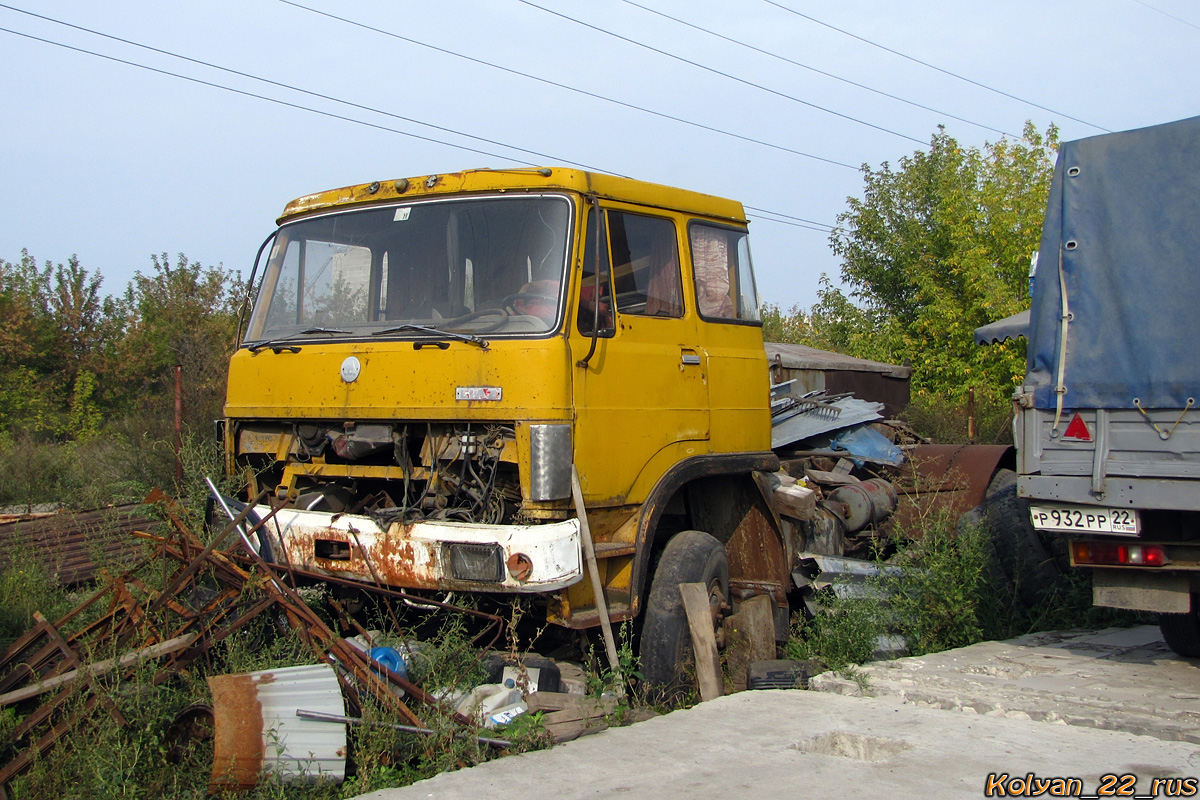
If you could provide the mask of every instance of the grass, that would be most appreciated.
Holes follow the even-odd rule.
[[[975,426],[973,440],[969,434],[969,408],[966,402],[951,404],[943,396],[923,395],[915,394],[902,416],[918,434],[940,444],[961,444],[970,442],[984,444],[1012,444],[1012,402],[1009,396],[997,391],[982,391],[977,394],[974,410]]]
[[[211,742],[187,749],[180,763],[170,763],[167,728],[180,712],[195,703],[212,703],[205,676],[258,671],[314,662],[311,650],[281,621],[268,612],[212,649],[206,656],[158,687],[150,681],[158,664],[148,663],[127,680],[103,679],[97,691],[114,704],[128,724],[120,727],[102,713],[84,714],[83,721],[73,725],[59,745],[8,784],[9,798],[119,798],[137,800],[165,797],[198,800],[206,796],[212,760]],[[248,792],[235,795],[249,800],[295,798],[343,798],[382,788],[401,786],[443,772],[495,758],[498,751],[478,743],[470,730],[417,705],[415,709],[436,732],[432,737],[403,733],[387,727],[350,726],[348,736],[353,772],[343,783],[288,784],[270,777]],[[481,655],[461,614],[441,614],[425,630],[414,677],[429,691],[442,692],[483,682]],[[10,565],[0,575],[0,622],[10,640],[28,628],[34,610],[41,610],[52,620],[79,603],[80,598],[59,588],[36,568],[36,559],[30,556],[21,564]],[[550,745],[538,715],[529,715],[500,730],[486,734],[514,740],[513,753]],[[0,709],[0,750],[12,740],[14,730],[30,707]],[[305,591],[308,600],[324,617],[333,618],[328,592],[317,588]],[[166,569],[153,562],[137,573],[151,586],[159,582]],[[361,714],[366,721],[395,722],[388,715],[368,704]],[[60,631],[66,636],[92,620],[83,616]],[[382,643],[403,644],[399,632],[384,634]],[[113,654],[96,652],[84,660],[97,660]],[[76,708],[83,700],[82,693],[68,702]],[[381,611],[366,610],[380,617],[367,623],[382,621]],[[3,762],[16,754],[0,753]]]
[[[797,616],[792,637],[784,649],[787,658],[813,660],[826,668],[854,676],[854,666],[872,659],[876,637],[896,634],[905,638],[909,655],[921,655],[970,645],[981,641],[1006,639],[1041,630],[1140,624],[1152,621],[1145,615],[1092,607],[1090,574],[1075,569],[1065,573],[1060,587],[1031,608],[1019,603],[1014,585],[1000,577],[987,529],[980,525],[956,525],[957,521],[945,516],[923,521],[919,537],[900,537],[897,552],[885,564],[902,568],[897,575],[883,574],[868,584],[885,602],[872,598],[836,598],[831,593],[822,599],[823,611],[809,618]]]
[[[38,611],[50,619],[58,618],[72,606],[72,598],[69,593],[59,588],[47,571],[44,564],[32,554],[27,553],[5,564],[0,571],[0,652],[4,651],[20,636],[34,624],[33,612]]]
[[[210,435],[189,434],[183,437],[180,456],[184,469],[184,484],[176,486],[175,449],[172,439],[153,436],[138,428],[142,422],[134,417],[113,421],[102,435],[79,441],[44,440],[25,433],[0,435],[0,507],[23,511],[43,505],[79,510],[89,510],[113,504],[141,501],[152,488],[160,488],[177,497],[194,499],[198,505],[192,511],[202,515],[204,499],[208,492],[203,477],[208,476],[219,481],[225,469],[220,448]]]

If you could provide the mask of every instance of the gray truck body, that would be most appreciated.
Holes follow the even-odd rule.
[[[1018,494],[1029,500],[1034,527],[1072,538],[1072,563],[1093,567],[1095,604],[1196,617],[1191,596],[1200,591],[1200,363],[1194,338],[1200,319],[1200,121],[1199,117],[1152,127],[1064,143],[1059,152],[1032,287],[1026,379],[1016,393],[1015,441],[1018,449]]]

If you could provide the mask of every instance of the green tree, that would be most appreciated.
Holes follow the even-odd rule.
[[[52,430],[71,382],[64,383],[57,373],[62,361],[58,348],[57,326],[51,308],[51,264],[40,267],[28,251],[24,251],[17,262],[0,261],[0,432],[20,427],[40,431]]]
[[[1027,122],[1021,141],[1004,140],[966,149],[939,127],[928,148],[902,158],[895,169],[885,162],[878,168],[863,166],[864,190],[862,198],[850,198],[829,241],[842,262],[841,277],[849,294],[823,278],[818,302],[804,315],[805,343],[879,361],[913,365],[913,391],[960,403],[970,387],[986,393],[1007,393],[1024,372],[1024,343],[982,347],[972,344],[973,328],[1028,308],[1027,283],[1029,260],[1038,243],[1058,138],[1053,125],[1043,135]]]
[[[117,346],[119,372],[128,410],[143,410],[167,423],[172,417],[175,364],[183,367],[185,423],[199,429],[221,415],[227,367],[234,341],[238,303],[244,292],[244,284],[236,274],[218,267],[206,267],[180,253],[173,265],[166,253],[152,257],[153,271],[149,274],[136,273],[119,305],[125,320],[124,333]]]
[[[93,387],[106,381],[112,343],[121,333],[123,321],[113,315],[112,301],[101,296],[102,276],[87,272],[73,254],[65,265],[46,262],[41,266],[24,250],[18,262],[0,261],[0,431],[20,429],[33,436],[55,436],[72,433],[69,410],[77,405],[83,392],[97,415],[102,410],[91,401]]]

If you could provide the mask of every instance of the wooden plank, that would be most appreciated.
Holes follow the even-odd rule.
[[[80,670],[74,670],[37,683],[31,686],[0,695],[0,706],[6,705],[28,699],[61,686],[70,684],[81,677],[99,675],[134,664],[143,659],[159,657],[187,647],[198,638],[196,634],[186,636],[160,643],[136,652],[130,653],[115,659],[110,659],[90,665]]]
[[[748,669],[751,663],[776,659],[776,645],[774,631],[774,603],[771,595],[760,595],[742,602],[738,613],[726,618],[724,624],[726,648],[725,653],[734,692],[747,689]]]
[[[771,500],[778,513],[800,520],[810,520],[816,512],[816,503],[815,492],[811,489],[796,485],[776,487],[772,493]]]
[[[607,723],[599,719],[592,719],[588,720],[571,720],[553,723],[543,722],[544,729],[551,737],[555,743],[560,743],[573,740],[582,735],[600,732],[608,728]]]
[[[702,702],[722,696],[723,690],[721,670],[709,600],[708,587],[702,583],[689,583],[678,585],[688,620],[695,656],[696,672]]]
[[[859,483],[859,479],[844,473],[824,471],[812,469],[805,469],[805,475],[808,480],[825,485],[843,485]]]
[[[597,559],[589,526],[581,484],[576,465],[572,463],[571,484],[572,496],[581,532],[581,539],[596,608],[599,618],[606,652],[611,670],[616,679],[615,690],[620,697],[625,697],[625,679],[622,673],[611,625],[610,613],[606,601],[605,591],[599,575]]]
[[[529,695],[526,701],[529,713],[534,713],[539,711],[550,712],[559,712],[569,710],[590,716],[604,716],[613,712],[617,704],[617,699],[613,697],[598,697],[557,692],[536,692]]]

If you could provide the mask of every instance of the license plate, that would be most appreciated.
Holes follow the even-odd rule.
[[[1118,509],[1088,506],[1087,507],[1034,505],[1029,508],[1033,526],[1038,529],[1071,532],[1086,532],[1136,536],[1140,533],[1139,513],[1133,509]]]

